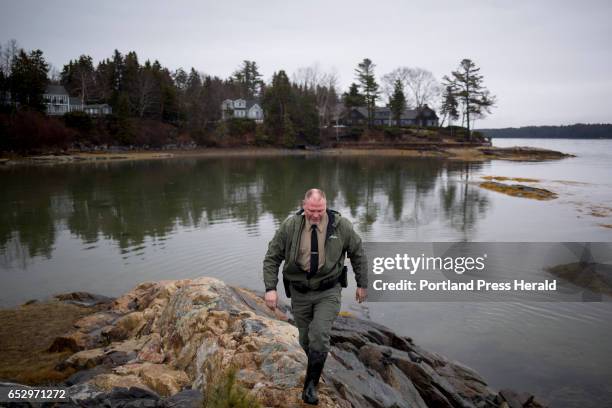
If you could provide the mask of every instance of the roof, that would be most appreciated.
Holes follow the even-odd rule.
[[[250,99],[246,101],[246,109],[250,109],[252,106],[257,105],[261,108],[261,104],[259,99]]]
[[[262,106],[259,98],[250,99],[239,98],[234,100],[231,99],[227,99],[222,102],[222,105],[227,103],[228,102],[232,103],[232,106],[235,101],[241,100],[247,102],[245,103],[246,107],[244,108],[234,108],[236,109],[243,110],[241,109],[249,110],[252,106],[257,105],[261,108],[262,108]]]
[[[431,119],[437,119],[438,117],[435,112],[426,105],[423,106],[423,107],[415,109],[405,109],[401,115],[400,119],[414,120],[418,118]],[[388,120],[392,116],[391,111],[389,107],[376,107],[374,113],[373,120]],[[357,107],[352,109],[353,110],[359,112],[366,119],[368,115],[367,107]]]
[[[67,91],[65,89],[62,85],[47,85],[45,90],[45,94],[64,95],[68,95]]]

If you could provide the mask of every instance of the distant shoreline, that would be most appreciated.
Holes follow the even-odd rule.
[[[565,126],[526,126],[515,128],[514,127],[493,129],[479,129],[478,131],[493,139],[498,138],[517,138],[540,139],[580,139],[589,140],[612,139],[612,124],[574,124]]]
[[[561,140],[611,140],[612,136],[608,137],[542,137],[520,136],[491,136],[491,139],[546,139],[553,140],[557,139]]]

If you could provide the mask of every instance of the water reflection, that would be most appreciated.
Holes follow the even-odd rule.
[[[14,257],[26,258],[37,256],[51,258],[58,231],[66,230],[82,241],[84,249],[95,250],[95,243],[101,238],[114,240],[123,253],[142,250],[148,240],[162,244],[168,235],[180,228],[205,228],[216,223],[237,222],[244,227],[235,234],[259,235],[259,224],[263,215],[270,214],[276,225],[298,206],[305,189],[311,186],[319,186],[327,192],[330,206],[348,214],[362,233],[370,239],[385,240],[384,236],[373,232],[372,226],[378,221],[393,225],[392,229],[415,228],[444,218],[450,227],[461,232],[461,238],[468,241],[480,215],[487,210],[488,202],[479,190],[467,183],[470,173],[478,170],[479,164],[419,159],[391,158],[332,158],[313,156],[276,158],[224,158],[82,164],[42,167],[16,167],[0,171],[0,187],[4,193],[0,203],[0,248],[5,262],[11,263]]]

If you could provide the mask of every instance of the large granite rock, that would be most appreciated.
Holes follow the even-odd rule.
[[[307,358],[298,344],[298,332],[282,310],[272,311],[265,306],[261,294],[229,286],[216,278],[143,283],[98,311],[77,321],[73,331],[55,339],[50,350],[74,352],[57,369],[77,370],[66,382],[74,403],[83,406],[109,405],[128,406],[201,406],[201,396],[207,385],[225,366],[236,366],[238,382],[267,407],[302,406],[300,399]],[[488,407],[513,406],[540,407],[533,397],[506,390],[499,393],[488,387],[485,380],[471,369],[415,345],[410,338],[398,336],[389,329],[370,321],[339,315],[332,332],[332,350],[326,364],[320,389],[321,407]]]

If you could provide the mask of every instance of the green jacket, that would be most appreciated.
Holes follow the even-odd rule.
[[[298,254],[301,232],[305,224],[305,217],[302,210],[288,218],[283,222],[270,242],[263,264],[263,274],[266,291],[276,290],[278,282],[278,269],[284,260],[283,278],[290,282],[299,282],[306,285],[312,289],[317,289],[321,281],[340,276],[344,265],[345,257],[348,255],[352,265],[358,287],[367,288],[367,262],[361,239],[353,229],[352,224],[337,212],[332,210],[327,210],[328,220],[325,243],[325,263],[311,279],[307,280],[307,273],[300,268],[296,261]]]

